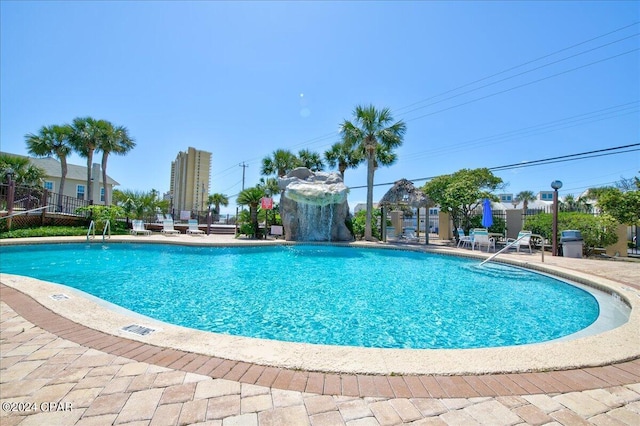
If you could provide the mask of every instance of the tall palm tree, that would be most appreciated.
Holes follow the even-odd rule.
[[[314,172],[323,170],[325,165],[319,153],[313,152],[307,149],[303,149],[298,152],[299,165],[307,168]]]
[[[516,196],[516,200],[522,202],[523,204],[523,210],[526,214],[528,207],[528,203],[536,200],[536,196],[533,192],[528,190],[526,190],[519,192]]]
[[[278,178],[283,176],[298,166],[298,159],[290,150],[279,149],[274,151],[271,157],[267,157],[263,158],[262,163],[261,174],[266,176],[276,174]]]
[[[62,199],[68,171],[67,156],[71,153],[72,149],[69,141],[72,131],[70,125],[53,125],[49,126],[44,126],[39,130],[38,134],[29,134],[25,135],[28,152],[33,155],[39,157],[43,157],[54,156],[59,159],[61,166],[61,173],[60,184],[58,190],[58,195],[57,206],[60,211],[62,208]]]
[[[95,151],[99,147],[101,138],[106,124],[105,120],[96,120],[90,117],[79,117],[74,119],[71,126],[73,130],[70,140],[71,144],[76,152],[81,156],[87,158],[87,179],[86,186],[89,199],[92,200],[92,186],[91,175],[92,171],[93,155]]]
[[[225,206],[225,207],[229,205],[229,200],[227,195],[219,193],[215,193],[208,196],[208,205],[214,205],[215,221],[219,221],[220,213],[220,205]]]
[[[254,232],[254,236],[258,236],[259,228],[257,216],[258,205],[265,194],[263,189],[257,186],[255,187],[248,188],[240,192],[237,199],[237,203],[241,205],[248,205],[250,209],[250,218],[252,226]]]
[[[108,158],[111,153],[118,155],[124,155],[133,149],[136,145],[134,139],[130,137],[127,128],[123,126],[113,126],[111,122],[104,121],[102,124],[102,130],[97,148],[102,152],[102,159],[101,163],[102,171],[102,177],[104,196],[104,205],[110,205],[110,201],[109,194],[107,190],[108,185],[107,178],[107,164]]]
[[[359,152],[343,141],[334,143],[329,150],[325,151],[324,156],[329,166],[333,168],[337,167],[340,174],[343,180],[345,171],[349,168],[355,168],[362,162],[363,158]]]
[[[367,163],[367,204],[365,226],[365,240],[373,240],[372,233],[373,190],[374,176],[378,147],[382,147],[383,151],[392,154],[392,150],[402,144],[404,135],[406,131],[406,124],[402,121],[398,121],[392,124],[393,120],[391,112],[388,108],[378,110],[372,105],[367,106],[357,106],[354,111],[354,122],[345,120],[341,126],[341,133],[346,143],[360,150],[364,153]]]

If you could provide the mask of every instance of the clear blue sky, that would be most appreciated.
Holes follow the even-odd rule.
[[[212,152],[212,192],[226,193],[233,200],[227,212],[235,212],[235,196],[242,186],[242,163],[247,163],[245,187],[258,183],[262,158],[279,149],[323,151],[339,139],[338,128],[359,103],[387,107],[407,123],[407,133],[396,164],[376,171],[375,183],[392,182],[401,178],[416,179],[454,172],[462,168],[493,167],[640,142],[639,102],[640,96],[640,3],[634,1],[498,2],[297,2],[1,1],[0,150],[27,155],[24,136],[46,125],[66,123],[79,116],[90,116],[126,126],[138,145],[127,157],[111,157],[107,171],[124,189],[169,191],[170,161],[190,146]],[[581,193],[584,189],[639,174],[640,156],[637,152],[496,172],[508,185],[506,192],[549,190],[551,180],[560,179],[565,183],[560,195]],[[366,166],[346,171],[346,184],[351,187],[366,186]],[[349,206],[366,200],[366,189],[351,189]],[[390,186],[375,188],[374,201],[378,201]],[[71,162],[83,165],[85,160],[74,156]]]

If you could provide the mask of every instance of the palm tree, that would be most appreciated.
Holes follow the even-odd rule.
[[[536,196],[533,192],[528,190],[526,190],[519,192],[516,196],[516,200],[523,203],[523,212],[526,213],[528,209],[528,203],[536,200]]]
[[[44,170],[31,164],[28,158],[20,156],[16,156],[5,154],[0,154],[0,180],[4,183],[8,183],[8,174],[11,173],[13,182],[18,185],[23,185],[32,184],[39,181],[47,175]]]
[[[559,202],[559,207],[561,211],[572,212],[577,210],[577,201],[573,194],[567,194],[564,198],[564,199]]]
[[[237,199],[237,203],[241,205],[248,205],[250,209],[250,218],[252,226],[254,233],[254,237],[258,236],[259,228],[257,217],[257,210],[261,200],[265,194],[263,189],[257,186],[255,187],[248,188],[240,192]]]
[[[359,152],[353,149],[346,142],[336,142],[331,147],[331,148],[324,153],[325,159],[330,167],[337,167],[340,174],[343,180],[345,171],[349,168],[356,168],[361,163],[363,159]]]
[[[381,147],[386,154],[391,155],[393,149],[398,147],[402,144],[404,135],[406,131],[406,125],[402,120],[392,124],[393,118],[388,107],[378,111],[373,105],[365,106],[357,106],[354,111],[354,123],[345,120],[341,126],[341,134],[348,145],[362,151],[367,161],[367,206],[365,226],[365,240],[373,240],[372,233],[373,192],[374,174],[378,148]]]
[[[102,160],[101,164],[102,170],[102,176],[104,196],[104,205],[110,205],[109,195],[107,189],[108,184],[107,179],[107,161],[111,152],[117,155],[124,155],[134,148],[136,144],[130,136],[126,127],[122,126],[113,127],[112,123],[104,121],[101,135],[97,149],[102,150]]]
[[[303,149],[298,152],[299,166],[305,167],[309,169],[314,172],[323,170],[325,166],[320,154],[311,151],[307,149]]]
[[[214,205],[215,222],[219,221],[220,211],[220,205],[224,206],[228,206],[229,200],[227,195],[218,193],[216,193],[209,195],[207,205]]]
[[[103,120],[96,120],[90,117],[78,117],[73,120],[72,127],[73,131],[70,140],[71,144],[76,152],[81,156],[87,158],[87,193],[90,200],[92,199],[92,181],[91,177],[92,171],[93,155],[96,149],[100,146],[100,142],[107,122]]]
[[[41,157],[55,156],[60,160],[61,168],[61,177],[58,192],[57,206],[60,211],[62,208],[62,199],[68,170],[67,157],[72,150],[69,140],[72,130],[69,125],[53,125],[51,126],[44,126],[40,129],[38,134],[29,134],[25,135],[28,152],[34,156]]]
[[[277,177],[282,177],[299,165],[298,158],[291,152],[287,150],[279,149],[274,151],[271,157],[265,157],[262,161],[262,165],[261,174],[266,176],[274,174],[277,174]]]

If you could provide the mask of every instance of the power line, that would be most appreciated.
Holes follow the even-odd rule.
[[[625,52],[585,64],[522,84],[470,100],[445,108],[405,120],[406,122],[413,121],[463,106],[534,84],[575,71],[629,54],[640,50],[640,48],[636,48]],[[559,50],[535,59],[466,84],[423,100],[398,109],[402,110],[418,104],[491,78],[549,57],[576,47],[607,36],[639,24],[640,20],[601,35]],[[610,45],[639,35],[636,33],[631,35],[558,60],[520,73],[450,97],[403,113],[404,114],[442,102],[480,89],[545,67]],[[335,137],[340,132],[334,132],[314,138],[306,140],[298,144],[291,147],[307,146],[312,143]],[[250,162],[259,161],[259,159],[247,160]]]
[[[624,151],[620,151],[618,150],[636,147],[640,147],[640,143],[635,143],[621,146],[608,148],[561,156],[519,163],[515,163],[507,165],[491,167],[489,170],[494,171],[502,171],[520,168],[557,163],[558,162],[571,161],[625,153],[637,151],[640,151],[640,148],[631,149]],[[414,179],[407,179],[412,182],[427,181],[435,178],[438,176],[427,177]],[[389,186],[395,184],[395,182],[387,182],[385,183],[375,184],[372,186]],[[361,186],[352,186],[348,189],[358,189],[367,188],[366,184]]]
[[[438,97],[472,85],[492,78],[522,67],[539,61],[563,52],[588,43],[615,33],[631,27],[640,24],[639,20],[628,25],[618,28],[606,33],[584,41],[575,44],[548,54],[542,56],[493,74],[465,84],[430,97],[413,103],[405,107],[400,108],[399,110],[403,110]]]
[[[620,115],[609,116],[610,114],[619,113],[623,111],[631,109],[632,110],[621,115],[627,115],[637,111],[639,100],[634,101],[567,117],[538,124],[493,135],[476,138],[463,142],[451,144],[434,149],[417,152],[406,155],[412,160],[421,158],[425,156],[433,157],[433,156],[447,152],[455,152],[460,150],[467,149],[472,146],[485,146],[497,141],[505,141],[517,139],[526,135],[530,136],[543,134],[580,125],[587,124],[611,118],[619,117]]]
[[[570,59],[622,41],[640,35],[640,33],[636,33],[624,38],[616,40],[606,44],[595,47],[555,61],[518,73],[472,89],[457,94],[426,105],[415,108],[402,114],[407,114],[430,106],[438,104],[457,97],[462,96],[493,85],[518,77],[523,75]]]
[[[585,155],[606,152],[640,146],[640,142],[635,144],[632,144],[621,146],[590,151],[577,154],[573,154],[555,157],[539,160],[530,161],[519,163],[515,163],[507,165],[488,168],[491,170],[511,169],[515,166],[522,167],[528,167],[529,165],[533,165],[537,163],[547,162],[547,161],[563,159]]]
[[[546,80],[553,78],[584,68],[613,59],[638,51],[640,48],[636,48],[625,52],[605,58],[563,71],[525,83],[506,89],[496,92],[477,98],[455,105],[406,120],[406,122],[413,121],[463,106],[498,95],[502,94]]]

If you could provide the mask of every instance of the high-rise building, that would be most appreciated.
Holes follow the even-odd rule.
[[[210,186],[211,156],[210,152],[198,150],[190,146],[186,152],[179,152],[176,158],[171,164],[171,173],[170,194],[172,205],[172,211],[176,215],[183,211],[205,211],[207,208],[207,200]]]

